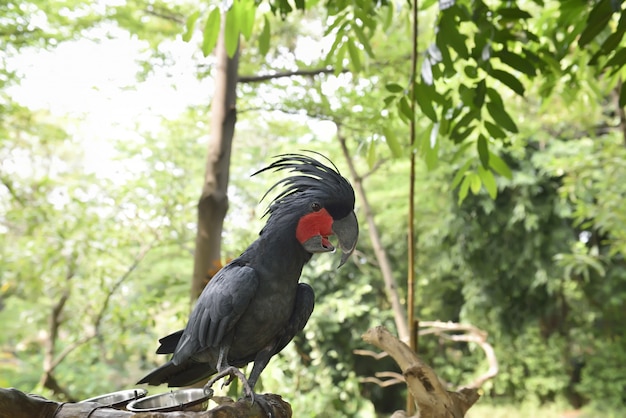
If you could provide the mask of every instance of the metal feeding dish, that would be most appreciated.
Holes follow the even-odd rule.
[[[147,390],[140,388],[136,389],[131,389],[114,392],[86,399],[80,402],[92,402],[97,403],[118,409],[123,408],[130,402],[142,398],[146,396]]]
[[[133,401],[127,405],[127,410],[134,412],[156,412],[185,411],[202,411],[207,409],[209,399],[214,395],[212,390],[206,391],[201,388],[191,388],[189,389],[183,389],[166,393],[151,396]]]

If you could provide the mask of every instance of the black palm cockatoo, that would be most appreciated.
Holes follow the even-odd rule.
[[[154,385],[187,386],[217,374],[205,387],[209,387],[218,379],[229,375],[231,380],[235,375],[242,380],[246,396],[255,400],[254,386],[270,358],[282,350],[306,324],[313,310],[314,294],[311,286],[299,282],[302,269],[314,253],[330,252],[336,250],[329,240],[330,235],[336,235],[343,254],[339,266],[343,265],[355,248],[358,236],[358,223],[354,212],[355,196],[350,184],[330,161],[332,168],[308,156],[299,154],[279,155],[274,163],[254,174],[272,170],[293,173],[274,184],[266,194],[278,187],[282,189],[266,211],[267,222],[256,240],[238,257],[222,268],[207,284],[191,313],[185,329],[161,338],[157,354],[174,354],[167,363],[151,372],[139,382]],[[238,369],[253,361],[254,365],[247,380]]]

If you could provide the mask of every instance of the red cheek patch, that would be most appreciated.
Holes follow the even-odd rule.
[[[318,235],[322,236],[322,241],[323,245],[330,245],[327,237],[333,234],[332,229],[333,218],[330,215],[324,208],[319,211],[310,213],[304,216],[299,220],[296,232],[296,237],[301,244],[302,244],[311,238]]]

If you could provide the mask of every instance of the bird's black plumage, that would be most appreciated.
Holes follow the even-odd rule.
[[[292,174],[275,183],[268,192],[281,188],[266,212],[268,219],[258,238],[238,257],[224,267],[211,279],[199,298],[184,329],[162,338],[157,353],[174,355],[167,363],[151,372],[138,382],[154,385],[185,386],[207,378],[232,366],[241,367],[254,361],[253,369],[247,379],[252,391],[258,378],[272,356],[282,350],[305,325],[313,311],[314,293],[310,286],[299,282],[302,269],[314,253],[331,251],[335,248],[328,242],[328,235],[337,234],[340,247],[343,251],[342,264],[353,250],[358,236],[358,227],[353,210],[355,201],[353,188],[331,162],[331,167],[309,156],[300,154],[284,154],[271,164],[255,174],[271,171],[286,171]]]

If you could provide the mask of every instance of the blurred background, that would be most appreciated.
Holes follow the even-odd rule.
[[[61,401],[73,401],[128,388],[164,359],[154,354],[158,338],[183,327],[190,309],[198,201],[205,176],[218,57],[212,52],[220,26],[213,12],[239,8],[234,33],[226,33],[226,49],[234,52],[240,32],[237,93],[237,120],[230,161],[229,204],[221,245],[221,264],[238,255],[259,234],[267,202],[259,201],[276,176],[249,177],[279,153],[312,150],[326,154],[356,187],[361,236],[353,261],[336,271],[337,256],[315,256],[301,276],[316,291],[316,308],[303,334],[270,362],[256,389],[283,395],[299,417],[382,417],[406,406],[406,386],[392,380],[399,369],[391,359],[365,356],[361,336],[369,327],[384,325],[396,334],[406,333],[407,274],[414,270],[415,316],[423,325],[417,351],[451,389],[478,382],[483,395],[469,417],[622,417],[626,411],[626,209],[626,94],[623,88],[626,22],[620,1],[421,2],[415,29],[410,3],[386,1],[306,2],[236,0],[234,6],[221,2],[154,1],[10,0],[0,3],[0,369],[0,384]],[[429,330],[429,321],[461,323],[477,338],[469,342],[453,329]],[[409,207],[414,215],[414,256],[408,264]],[[417,30],[416,85],[412,83],[413,30]],[[415,133],[411,146],[409,126],[413,116]],[[411,180],[415,198],[410,207]]]

